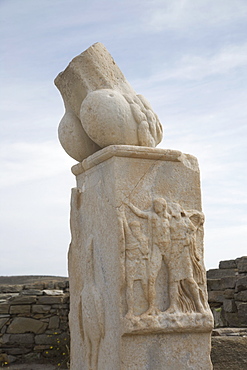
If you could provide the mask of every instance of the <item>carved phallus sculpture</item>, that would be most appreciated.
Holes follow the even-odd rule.
[[[102,43],[96,43],[81,54],[73,59],[67,68],[56,77],[55,83],[62,95],[65,106],[65,113],[60,123],[58,131],[59,139],[65,151],[73,158],[80,162],[95,152],[109,145],[130,145],[154,147],[162,140],[162,127],[157,116],[153,111],[148,101],[141,95],[137,95],[125,78],[113,59]]]

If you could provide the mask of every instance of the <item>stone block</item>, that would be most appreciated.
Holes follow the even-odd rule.
[[[8,356],[6,353],[0,353],[0,364],[8,363],[7,364],[9,363]]]
[[[24,358],[27,363],[37,363],[41,360],[41,356],[40,353],[31,352],[27,354],[26,354]]]
[[[43,290],[35,289],[31,289],[27,290],[23,290],[22,293],[23,296],[29,295],[34,296],[39,296],[43,295]]]
[[[66,297],[62,296],[42,296],[37,298],[37,304],[43,305],[51,305],[56,304],[63,303]]]
[[[234,289],[237,281],[237,276],[227,276],[219,279],[207,279],[208,285],[208,290],[224,291],[227,289]],[[223,271],[225,271],[224,269]]]
[[[14,305],[12,306],[11,304],[10,309],[10,314],[29,314],[31,311],[31,306],[29,305]]]
[[[239,338],[233,337],[224,336],[220,337],[212,337],[212,347],[211,356],[214,370],[246,370],[247,356],[247,350],[246,352],[247,344],[247,337],[237,337]]]
[[[207,279],[207,287],[210,292],[210,290],[214,290],[218,291],[221,290],[221,279]]]
[[[236,269],[211,269],[207,271],[207,278],[212,279],[219,279],[223,277],[230,277],[237,276],[238,274],[238,270]]]
[[[41,321],[47,323],[49,323],[49,318],[46,316],[45,318],[41,318]],[[50,318],[50,315],[49,316]]]
[[[44,295],[49,296],[63,296],[64,292],[63,294],[63,290],[49,289],[51,290],[47,289],[44,289],[46,290],[43,290]]]
[[[237,278],[237,276],[232,276],[230,277],[222,277],[221,280],[221,290],[230,289],[234,289],[236,284]]]
[[[11,298],[10,301],[11,305],[25,305],[32,304],[36,302],[36,296],[26,296],[18,295],[18,296]]]
[[[0,318],[0,331],[2,329],[4,325],[8,322],[9,318]]]
[[[41,352],[50,348],[50,344],[46,345],[48,344],[44,345],[45,344],[41,345],[42,344],[34,346],[34,351],[37,352]]]
[[[63,289],[63,290],[69,287],[69,283],[68,278],[67,280],[61,281],[56,283],[56,289]]]
[[[234,298],[235,294],[234,296],[235,290],[233,289],[226,289],[223,293],[224,297],[227,299],[234,299]]]
[[[225,301],[224,292],[220,291],[209,291],[208,294],[208,300],[211,304],[211,302],[223,303],[224,299]]]
[[[68,321],[64,321],[60,320],[59,328],[64,331],[68,331],[68,327],[69,325]]]
[[[7,333],[14,334],[19,334],[31,332],[36,334],[43,333],[46,329],[48,325],[38,320],[32,319],[33,318],[15,317],[9,326],[7,330]]]
[[[40,283],[27,284],[24,286],[24,290],[43,290],[44,288],[44,283],[38,282]]]
[[[50,336],[50,335],[52,336],[56,335],[55,336],[61,335],[63,331],[63,329],[62,331],[60,325],[59,328],[55,330],[53,329],[47,329],[45,333]]]
[[[20,345],[29,344],[33,344],[34,342],[34,334],[28,333],[24,333],[26,334],[11,334],[8,341],[10,345],[11,344],[15,344],[16,343]]]
[[[238,311],[239,305],[243,303],[244,302],[240,301],[235,300],[235,303]]]
[[[236,312],[237,310],[237,308],[234,300],[230,299],[225,299],[223,302],[223,307],[225,312]]]
[[[4,294],[0,294],[0,301],[1,301],[0,303],[3,303],[7,301],[11,298],[17,296],[19,296],[19,293],[2,293]]]
[[[239,273],[243,273],[247,272],[247,256],[246,256],[236,259],[236,262]]]
[[[247,303],[241,303],[240,305],[239,303],[238,310],[238,314],[241,325],[242,326],[247,326]]]
[[[15,348],[10,348],[6,349],[7,354],[10,355],[16,355],[14,356],[20,355],[24,355],[31,352],[33,347],[30,345],[23,346],[19,344],[19,346]]]
[[[247,290],[247,276],[245,276],[240,278],[239,278],[237,282],[236,283],[236,292],[241,292],[239,291]]]
[[[203,338],[207,329],[209,334],[213,324],[212,315],[208,308],[202,324],[195,318],[202,319],[201,313],[194,312],[190,315],[184,306],[183,311],[169,310],[169,270],[156,250],[160,264],[155,272],[157,280],[156,292],[149,295],[153,298],[156,294],[155,302],[148,301],[140,281],[132,276],[131,265],[126,264],[128,241],[123,224],[140,225],[142,232],[142,241],[146,239],[150,225],[147,217],[154,220],[155,204],[165,207],[165,196],[171,216],[181,201],[185,209],[198,209],[200,202],[196,184],[198,180],[194,165],[184,168],[184,164],[179,164],[175,161],[180,157],[176,153],[149,149],[113,146],[102,150],[101,153],[95,154],[74,168],[72,172],[77,173],[77,189],[73,189],[71,202],[73,211],[71,217],[75,223],[72,227],[72,242],[69,254],[70,288],[70,326],[73,358],[75,358],[72,369],[80,368],[80,364],[84,363],[82,337],[94,340],[89,327],[100,319],[104,321],[100,325],[105,325],[106,344],[101,344],[104,350],[99,367],[119,369],[122,364],[118,354],[125,353],[127,358],[129,352],[138,353],[139,343],[143,343],[144,352],[143,359],[152,351],[160,337],[160,351],[164,354],[170,331],[172,339],[174,332],[185,330],[190,331],[191,335],[187,337],[189,343],[187,349],[191,347],[190,338],[194,341],[193,331],[200,331]],[[171,360],[170,354],[181,350],[180,344],[184,343],[186,335],[180,335],[177,347],[167,347],[167,354],[159,364],[160,368],[166,368],[165,363]],[[134,299],[128,301],[129,289],[126,285],[127,275],[134,280]],[[182,258],[179,253],[176,257],[172,256],[172,262],[167,258],[167,263],[176,263]],[[86,331],[82,333],[79,323],[82,308],[84,313],[82,326]],[[202,247],[198,245],[198,260],[202,253]],[[146,266],[143,262],[143,273],[147,279]],[[97,287],[91,285],[97,275]],[[132,368],[126,359],[125,369]],[[174,271],[174,276],[177,280],[180,273]],[[87,312],[94,312],[87,321]],[[173,363],[174,369],[179,368],[180,364]],[[203,347],[204,353],[208,353],[207,345]],[[93,298],[98,303],[95,311]],[[194,362],[194,352],[189,355]],[[201,228],[198,237],[203,237]],[[225,299],[221,291],[221,302]],[[91,266],[94,257],[95,267]],[[169,161],[174,154],[174,161]],[[111,225],[110,232],[106,225]],[[78,234],[83,238],[78,241]],[[199,278],[204,281],[204,274]],[[189,303],[194,298],[187,298]],[[200,264],[196,270],[200,272]],[[180,173],[183,179],[179,179]],[[159,200],[155,197],[159,194]],[[81,270],[81,276],[77,275]]]
[[[35,304],[37,305],[32,305],[32,313],[36,314],[45,313],[46,313],[46,314],[50,312],[51,308],[51,305],[43,305]]]
[[[44,345],[51,344],[49,345],[55,344],[57,340],[57,336],[52,334],[40,334],[35,336],[35,344],[38,345]]]
[[[247,328],[245,329],[246,328],[241,329],[243,328],[226,327],[222,327],[224,328],[218,328],[218,329],[213,331],[212,336],[232,336],[236,337],[240,336],[245,335],[247,334]]]
[[[49,313],[45,314],[46,313],[41,313],[37,314],[39,313],[34,314],[33,312],[32,317],[32,318],[40,320],[41,319],[45,319],[43,318],[50,317],[51,315],[50,311]]]
[[[236,261],[234,260],[228,260],[224,261],[220,261],[219,266],[220,269],[236,269],[237,267]]]
[[[64,303],[62,304],[53,304],[52,307],[54,309],[62,310],[63,309],[69,309],[69,304],[68,303]]]
[[[174,333],[170,335],[147,335],[123,336],[122,352],[127,354],[122,361],[122,369],[144,370],[148,369],[152,370],[167,369],[171,370],[186,369],[191,369],[195,370],[204,369],[211,369],[211,363],[209,360],[210,351],[207,345],[208,334],[202,333],[193,334],[191,333],[181,335],[181,333]],[[152,351],[148,351],[150,340],[152,345]],[[190,353],[188,357],[188,343],[190,343]],[[199,347],[205,350],[200,352]]]
[[[59,328],[59,323],[60,321],[59,316],[52,316],[49,321],[48,329],[55,329]]]
[[[235,313],[229,312],[223,312],[222,314],[227,323],[227,326],[238,327],[240,326],[240,320],[238,312],[233,312]]]
[[[235,299],[236,301],[240,301],[247,302],[247,290],[242,290],[244,291],[241,291],[236,294],[235,295]]]
[[[21,291],[22,291],[23,287],[23,285],[4,285],[0,286],[0,293],[17,293]]]
[[[56,286],[55,282],[49,281],[47,282],[45,282],[44,285],[44,289],[55,289],[55,284]]]
[[[1,303],[0,306],[0,314],[7,314],[9,313],[10,305],[5,303]]]
[[[48,345],[46,344],[55,345],[59,345],[64,342],[64,339],[68,337],[67,333],[59,334],[54,334],[57,333],[52,331],[50,334],[40,334],[35,336],[35,344],[38,345]]]
[[[4,346],[8,344],[9,344],[10,334],[5,334],[1,336],[0,337],[0,345]]]
[[[7,327],[7,325],[6,325],[2,326],[2,327],[0,331],[1,335],[2,334],[6,333]]]

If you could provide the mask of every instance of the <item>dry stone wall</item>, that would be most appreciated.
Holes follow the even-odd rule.
[[[210,306],[214,316],[215,327],[247,327],[247,257],[242,257],[234,260],[222,261],[219,264],[219,269],[212,269],[207,272],[208,298]]]
[[[60,367],[65,367],[69,357],[69,332],[68,323],[69,301],[69,290],[68,279],[64,278],[57,278],[53,277],[40,279],[39,277],[33,277],[35,281],[27,282],[24,284],[0,284],[0,366],[6,366],[10,363],[15,362],[29,362],[52,363],[56,364]]]
[[[60,277],[41,277],[37,276],[21,277],[0,277],[0,366],[6,366],[10,363],[15,362],[53,363],[61,368],[66,368],[69,360],[69,330],[68,323],[69,301],[69,285],[68,278]],[[214,316],[216,328],[225,327],[247,328],[247,257],[242,257],[235,260],[223,261],[219,262],[219,269],[212,269],[207,272],[209,303]],[[239,331],[228,334],[233,336],[240,335]]]

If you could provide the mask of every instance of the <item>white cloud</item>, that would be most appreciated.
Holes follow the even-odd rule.
[[[213,54],[200,56],[202,55],[188,54],[184,55],[172,66],[168,63],[163,65],[160,69],[158,74],[154,74],[149,77],[148,82],[150,84],[160,83],[172,80],[177,80],[180,84],[185,80],[191,80],[198,81],[210,77],[215,77],[225,75],[233,71],[247,66],[247,43],[237,45],[229,45],[225,47]]]
[[[172,1],[168,0],[158,0],[154,1],[149,1],[149,8],[150,14],[148,23],[150,31],[154,31],[159,32],[165,29],[178,30],[190,32],[194,30],[195,26],[205,27],[210,27],[214,26],[218,27],[234,21],[243,19],[247,14],[247,6],[246,1],[242,0],[230,1],[232,0],[219,0],[215,1],[209,0],[199,0],[195,1],[189,0],[176,0]]]
[[[33,143],[27,142],[17,142],[9,144],[5,143],[1,145],[1,172],[2,174],[0,182],[0,187],[3,187],[15,185],[16,186],[24,182],[29,182],[40,179],[44,179],[48,177],[53,177],[70,168],[76,162],[68,156],[64,154],[62,149],[58,143],[50,141],[50,142]]]

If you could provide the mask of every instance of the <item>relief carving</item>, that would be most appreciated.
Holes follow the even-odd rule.
[[[205,283],[204,268],[201,261],[202,240],[199,239],[199,234],[203,232],[204,214],[195,210],[190,210],[186,211],[177,203],[169,201],[163,198],[154,198],[151,209],[143,211],[131,203],[126,203],[120,207],[125,237],[125,265],[126,297],[128,308],[126,318],[139,318],[133,314],[133,305],[134,299],[133,284],[134,280],[141,280],[143,291],[148,303],[148,310],[139,316],[142,318],[163,314],[191,313],[195,312],[203,314],[207,309],[207,299],[205,289]],[[168,308],[162,313],[157,306],[157,298],[156,283],[158,275],[162,265],[162,259],[168,270],[168,278],[169,302],[167,302]],[[141,221],[136,221],[128,222],[124,208],[129,210]],[[142,231],[142,219],[146,219],[148,223],[148,238]]]
[[[93,239],[91,236],[85,250],[85,255],[86,253],[85,264],[84,285],[81,294],[81,317],[82,337],[83,337],[86,355],[87,367],[90,370],[96,370],[98,367],[98,357],[101,340],[105,335],[105,316],[103,299],[99,290],[96,285],[94,270],[94,252]]]
[[[126,280],[126,298],[128,309],[126,316],[126,318],[132,318],[134,314],[133,310],[134,306],[134,281],[140,280],[146,300],[148,301],[148,279],[147,270],[148,266],[147,264],[150,258],[149,254],[148,239],[146,235],[142,232],[141,227],[141,223],[138,221],[133,221],[128,223],[125,215],[123,207],[120,208],[121,213],[125,237],[125,264],[126,274],[125,272]]]
[[[150,238],[150,256],[148,276],[148,299],[149,307],[146,313],[147,315],[151,314],[152,315],[157,314],[160,312],[156,305],[156,291],[155,286],[157,277],[161,267],[163,257],[166,263],[168,256],[171,242],[170,238],[169,219],[170,216],[167,211],[167,204],[165,199],[161,198],[156,198],[153,203],[153,209],[147,211],[143,211],[134,206],[133,204],[129,203],[128,206],[138,217],[143,218],[148,220],[148,226]]]
[[[196,235],[198,227],[203,223],[204,217],[202,213],[196,212],[193,219],[193,212],[191,218],[189,216],[178,203],[172,203],[170,208],[171,216],[170,224],[171,238],[171,251],[170,258],[168,262],[169,280],[169,291],[170,305],[167,312],[174,313],[179,311],[184,312],[198,312],[202,313],[206,310],[203,305],[202,292],[198,284],[202,282],[202,269],[200,265],[200,258],[197,251],[197,244]]]

